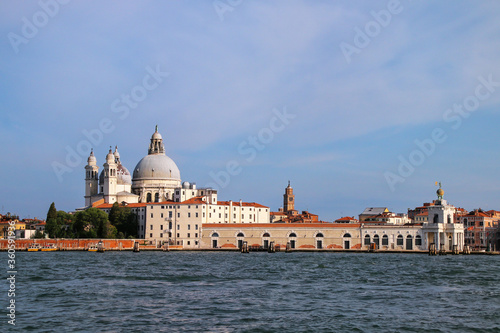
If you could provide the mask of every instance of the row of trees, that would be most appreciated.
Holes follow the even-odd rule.
[[[137,215],[133,213],[129,207],[121,206],[117,203],[113,204],[109,215],[97,208],[92,208],[72,214],[62,211],[57,211],[53,202],[48,210],[45,231],[51,238],[117,238],[121,239],[126,238],[136,238],[138,225]]]

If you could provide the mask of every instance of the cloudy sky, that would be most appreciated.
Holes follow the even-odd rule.
[[[84,167],[91,145],[101,167],[110,146],[118,145],[124,164],[130,171],[146,153],[155,124],[163,136],[167,153],[178,165],[183,181],[196,182],[198,186],[217,186],[220,200],[256,201],[277,210],[282,204],[283,191],[290,179],[296,195],[296,208],[319,214],[323,221],[360,214],[367,206],[386,206],[397,213],[435,199],[435,181],[441,181],[448,200],[457,207],[500,209],[500,127],[500,63],[500,4],[496,1],[257,1],[67,1],[44,0],[28,2],[8,1],[0,2],[0,150],[2,158],[0,203],[1,213],[11,212],[26,217],[44,217],[52,201],[58,209],[69,211],[84,205]]]

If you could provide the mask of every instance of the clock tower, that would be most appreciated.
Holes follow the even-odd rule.
[[[285,213],[286,213],[295,209],[294,208],[295,197],[293,193],[293,189],[290,185],[290,181],[288,181],[288,185],[286,189],[285,190],[283,208]]]

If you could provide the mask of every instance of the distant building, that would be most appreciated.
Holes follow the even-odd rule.
[[[343,217],[336,220],[335,219],[335,223],[359,223],[359,222],[356,218],[352,217]]]
[[[272,223],[323,223],[318,220],[318,215],[311,213],[307,211],[302,211],[300,214],[299,211],[295,209],[295,196],[293,193],[293,189],[291,186],[289,181],[284,193],[283,198],[283,208],[281,208],[276,212],[270,212],[270,218]]]
[[[367,207],[359,216],[359,221],[362,222],[366,220],[368,218],[386,213],[390,213],[389,209],[386,207]]]
[[[403,225],[411,222],[406,214],[397,214],[390,212],[385,212],[380,214],[372,216],[365,216],[363,222],[362,220],[363,223],[376,224],[384,224]]]
[[[485,212],[480,209],[472,211],[465,215],[460,216],[460,221],[465,229],[465,245],[469,246],[474,250],[487,250],[489,245],[491,248],[495,241],[496,233],[500,220],[500,214],[495,211],[491,211]]]

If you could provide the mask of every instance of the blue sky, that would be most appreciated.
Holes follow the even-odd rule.
[[[213,176],[226,172],[228,163],[240,171],[218,185],[220,200],[256,201],[277,210],[282,204],[282,195],[289,179],[296,193],[296,209],[317,213],[323,221],[360,214],[366,206],[386,206],[397,213],[435,199],[435,181],[441,181],[451,204],[469,209],[480,208],[500,210],[499,153],[500,53],[500,4],[495,1],[247,1],[72,1],[62,4],[53,0],[27,2],[5,1],[0,4],[0,134],[2,155],[0,209],[28,217],[44,217],[52,200],[58,209],[70,211],[84,204],[84,167],[88,153],[84,132],[98,129],[103,120],[112,128],[92,145],[101,167],[110,145],[118,145],[124,165],[131,171],[145,154],[156,123],[164,138],[167,154],[177,162],[183,180],[203,186],[216,183]],[[428,142],[437,128],[445,139],[423,149],[414,142]],[[156,81],[146,80],[149,90],[144,90],[144,78],[152,71],[162,72]],[[121,98],[134,92],[138,102],[129,108]],[[67,164],[68,149],[86,151]],[[285,122],[272,119],[285,112],[290,115]],[[454,104],[465,106],[471,111],[453,111]],[[411,165],[411,172],[401,168],[402,160]],[[54,165],[64,165],[63,172],[54,172]],[[257,138],[258,147],[252,148],[251,137]],[[345,45],[356,52],[345,53]]]

